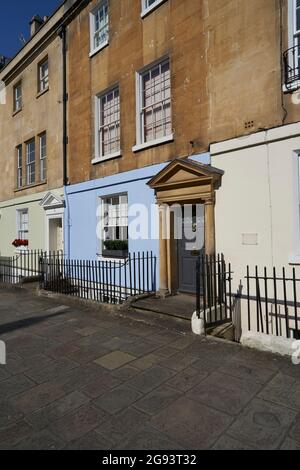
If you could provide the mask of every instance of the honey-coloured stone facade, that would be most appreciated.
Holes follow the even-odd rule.
[[[141,18],[141,2],[137,0],[109,0],[109,45],[90,58],[90,34],[89,13],[97,5],[97,1],[91,1],[68,27],[69,55],[69,178],[71,184],[95,179],[208,150],[211,143],[251,133],[261,129],[279,126],[300,120],[300,107],[292,102],[291,94],[284,94],[282,86],[282,53],[288,46],[288,29],[287,0],[282,2],[271,0],[184,0],[166,0],[145,17]],[[164,56],[169,56],[171,67],[172,113],[174,141],[133,153],[136,142],[136,72]],[[120,89],[122,157],[92,165],[95,154],[94,97],[114,84],[118,84]]]

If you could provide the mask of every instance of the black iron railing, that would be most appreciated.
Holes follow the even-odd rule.
[[[294,267],[289,275],[284,267],[279,271],[274,267],[270,273],[265,267],[261,273],[257,266],[252,274],[248,265],[246,278],[247,284],[247,292],[248,328],[250,332],[254,330],[258,332],[291,338],[300,339],[300,288],[300,280],[296,275],[296,271]]]
[[[12,257],[0,257],[0,282],[12,284],[16,284],[21,282],[27,278],[38,278],[42,275],[41,268],[41,260],[46,253],[42,250],[23,250],[25,251],[20,251],[20,253]],[[62,256],[62,253],[59,252],[58,256]]]
[[[119,304],[132,297],[147,293],[151,293],[156,291],[156,277],[157,259],[152,252],[143,252],[129,255],[128,259],[123,261],[107,261],[71,260],[53,256],[44,257],[42,261],[42,269],[43,275],[41,283],[41,288],[56,293],[69,295],[80,298],[104,303]]]
[[[283,55],[284,71],[284,82],[287,89],[294,88],[298,81],[300,81],[300,46],[298,45],[292,47],[285,51]]]
[[[233,307],[232,284],[232,278],[231,263],[227,265],[223,255],[215,256],[200,256],[197,261],[196,271],[197,279],[196,283],[197,289],[196,295],[197,303],[196,308],[199,316],[203,311],[203,317],[205,324],[205,330],[231,321],[232,319]]]

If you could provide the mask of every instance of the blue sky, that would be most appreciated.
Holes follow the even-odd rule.
[[[41,17],[51,15],[59,5],[63,3],[63,0],[1,0],[0,21],[0,55],[4,55],[8,57],[13,57],[22,46],[19,37],[22,33],[27,40],[29,37],[29,21],[35,14],[39,14]]]

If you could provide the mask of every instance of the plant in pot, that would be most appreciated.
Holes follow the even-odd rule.
[[[128,241],[126,240],[108,240],[104,241],[104,248],[103,255],[108,257],[119,258],[126,258],[128,255]]]

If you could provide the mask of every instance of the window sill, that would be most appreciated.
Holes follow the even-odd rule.
[[[109,45],[109,41],[107,41],[101,44],[96,48],[89,53],[89,57],[91,58],[99,52]]]
[[[123,262],[129,258],[129,255],[122,257],[118,257],[106,256],[103,254],[99,254],[98,252],[97,257],[98,261],[109,262]]]
[[[46,89],[39,92],[38,93],[36,96],[36,100],[37,99],[49,91],[49,87],[46,88]]]
[[[161,145],[167,143],[173,142],[174,140],[174,134],[171,134],[171,135],[158,139],[154,141],[150,141],[142,144],[135,145],[132,149],[133,152],[137,152],[153,147]]]
[[[160,5],[166,1],[167,0],[158,0],[157,2],[153,4],[149,7],[147,9],[143,10],[141,14],[141,18],[143,18],[147,16],[149,14],[154,10],[160,6]]]
[[[17,188],[13,191],[16,193],[32,188],[33,188],[45,185],[47,184],[47,181],[43,181],[43,182],[36,183],[29,185],[23,186],[19,188]]]
[[[292,265],[300,265],[300,255],[294,255],[290,257],[289,260],[289,264]]]
[[[22,106],[20,109],[13,111],[12,115],[13,117],[19,114],[23,109]]]
[[[113,154],[108,155],[104,157],[95,158],[92,160],[92,164],[95,165],[101,163],[105,161],[111,160],[122,157],[122,153],[121,151]]]

